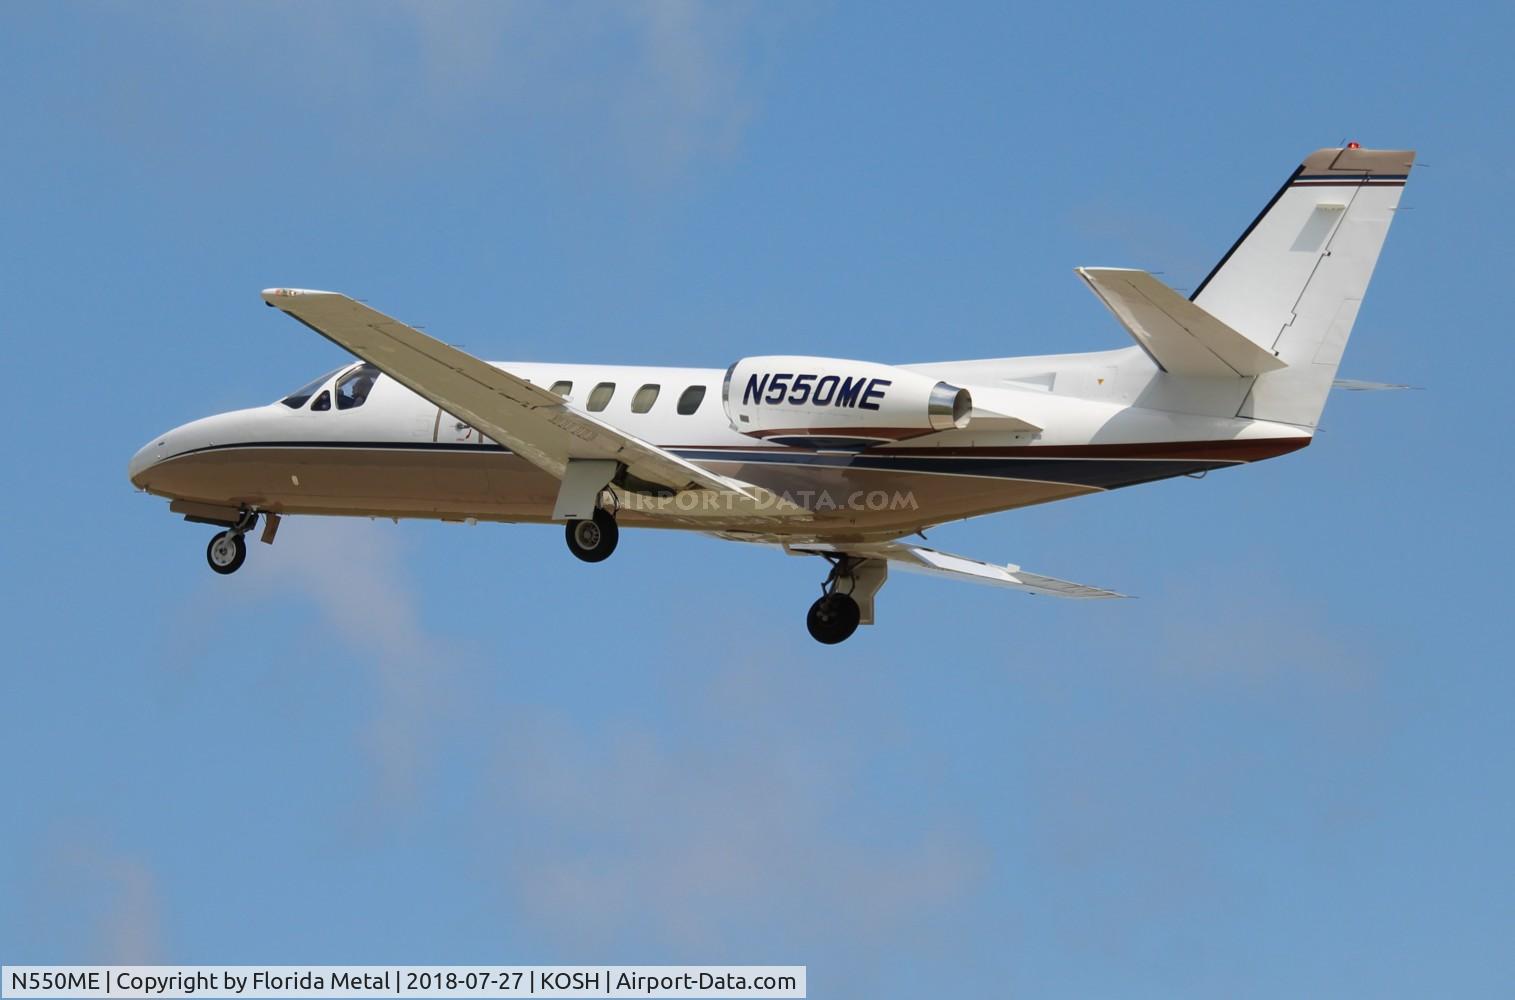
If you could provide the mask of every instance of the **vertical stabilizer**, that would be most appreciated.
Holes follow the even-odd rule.
[[[1413,161],[1414,151],[1361,149],[1354,146],[1319,150],[1309,156],[1194,293],[1193,303],[1278,357],[1288,367],[1258,376],[1238,415],[1313,427],[1317,423]]]

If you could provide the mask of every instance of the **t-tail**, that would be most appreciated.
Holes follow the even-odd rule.
[[[1195,305],[1272,354],[1284,365],[1257,375],[1238,415],[1314,428],[1319,419],[1360,306],[1414,160],[1414,150],[1366,150],[1352,143],[1344,148],[1324,148],[1310,154],[1190,297]]]

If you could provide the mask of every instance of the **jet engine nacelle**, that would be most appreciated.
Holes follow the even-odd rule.
[[[728,369],[723,387],[723,402],[728,419],[739,432],[781,444],[856,449],[967,426],[973,403],[968,391],[922,374],[882,364],[821,357],[769,356],[742,359]]]

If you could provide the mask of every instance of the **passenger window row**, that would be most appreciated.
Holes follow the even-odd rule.
[[[335,387],[336,409],[343,410],[359,407],[365,402],[379,374],[378,369],[371,364],[364,364],[348,373]],[[708,390],[705,385],[692,385],[683,390],[677,401],[676,412],[680,415],[691,415],[697,412]],[[649,413],[659,397],[661,386],[653,382],[641,386],[634,394],[631,403],[631,412],[641,414]],[[594,386],[587,399],[586,408],[592,412],[604,412],[616,392],[616,382],[601,382]],[[302,406],[330,376],[329,372],[281,401],[293,409]],[[310,405],[312,411],[325,411],[332,409],[332,393],[322,389]],[[574,382],[561,379],[550,386],[552,392],[566,398],[572,395]]]
[[[681,415],[692,415],[698,410],[706,394],[706,386],[694,385],[688,387],[680,394],[675,411]],[[613,382],[601,382],[590,391],[585,408],[591,412],[604,412],[614,395],[617,385]],[[640,387],[632,397],[631,412],[640,414],[649,412],[659,397],[661,385],[648,383]],[[573,389],[573,381],[555,381],[550,388],[552,392],[565,398],[571,396]]]

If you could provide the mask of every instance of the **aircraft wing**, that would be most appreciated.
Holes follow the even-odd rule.
[[[1077,273],[1120,321],[1136,341],[1164,371],[1175,375],[1223,377],[1255,376],[1287,366],[1268,351],[1143,270],[1109,268],[1077,268]]]
[[[1406,384],[1374,382],[1354,379],[1338,378],[1333,381],[1332,387],[1352,391],[1380,391],[1421,389],[1423,387]]]
[[[1113,591],[1030,573],[1013,564],[995,564],[898,541],[879,543],[850,543],[844,544],[808,543],[786,546],[786,550],[794,554],[840,554],[865,559],[881,559],[904,570],[1020,590],[1028,593],[1078,599],[1098,599],[1121,598],[1128,596]]]
[[[286,313],[430,401],[463,420],[553,476],[576,483],[581,494],[576,509],[582,509],[613,476],[631,494],[638,494],[637,511],[696,518],[704,510],[762,518],[810,516],[801,508],[751,484],[715,474],[568,404],[562,397],[425,334],[340,293],[297,289],[268,289],[261,294],[266,304]],[[693,505],[667,503],[673,495],[694,490],[718,493],[719,502]]]

